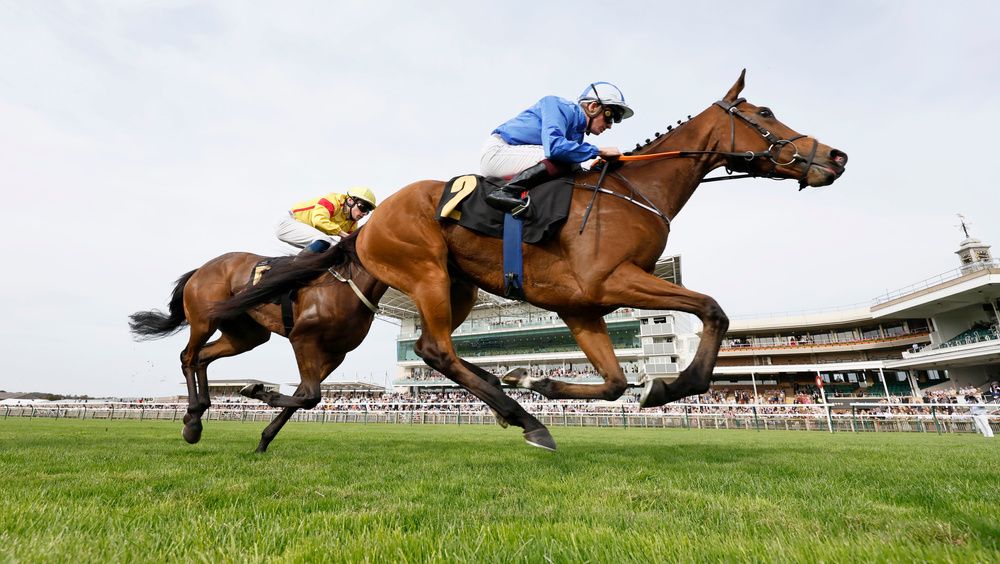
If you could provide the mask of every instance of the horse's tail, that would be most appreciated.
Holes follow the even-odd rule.
[[[208,316],[214,319],[231,319],[258,305],[269,302],[277,297],[304,286],[324,273],[330,268],[352,261],[356,262],[355,241],[358,231],[344,238],[338,243],[322,253],[299,254],[291,261],[273,266],[258,284],[239,293],[227,300],[213,304],[208,309]]]
[[[187,324],[183,306],[183,292],[186,285],[197,269],[182,275],[177,281],[169,305],[169,315],[156,310],[142,311],[130,315],[129,326],[134,338],[139,341],[161,338],[174,334]]]

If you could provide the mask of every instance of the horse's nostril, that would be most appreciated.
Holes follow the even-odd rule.
[[[847,154],[838,150],[833,149],[831,153],[832,160],[839,165],[842,166],[846,165],[848,158]]]

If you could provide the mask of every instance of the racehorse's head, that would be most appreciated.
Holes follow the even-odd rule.
[[[797,133],[779,121],[770,108],[752,105],[739,96],[745,85],[745,68],[739,78],[722,100],[715,104],[729,115],[723,146],[737,155],[729,157],[728,168],[758,176],[794,179],[799,180],[800,189],[809,186],[817,187],[831,184],[843,174],[848,158],[846,153],[818,142],[815,138]]]

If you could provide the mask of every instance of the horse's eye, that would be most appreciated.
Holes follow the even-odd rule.
[[[770,118],[774,117],[774,114],[769,108],[763,107],[759,109],[758,114],[762,117],[766,118]]]

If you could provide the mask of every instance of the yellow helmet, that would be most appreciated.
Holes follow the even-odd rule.
[[[378,206],[373,192],[370,188],[363,186],[357,186],[349,189],[348,188],[347,195],[353,198],[362,200],[370,204],[373,209]]]

